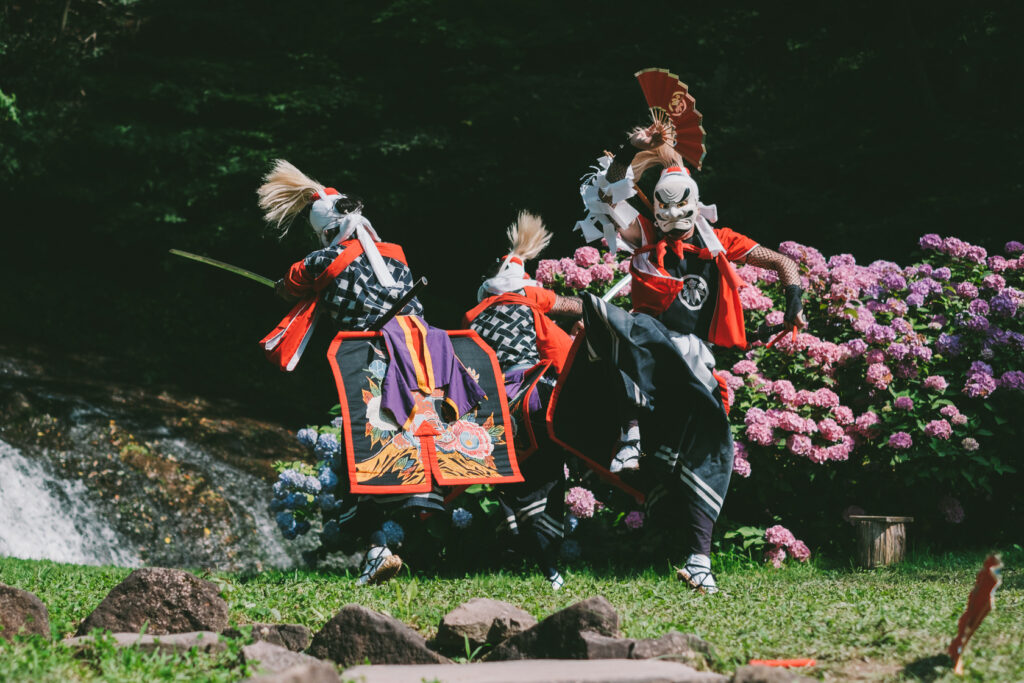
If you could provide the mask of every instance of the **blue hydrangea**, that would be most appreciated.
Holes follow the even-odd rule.
[[[337,499],[332,493],[321,493],[318,500],[321,509],[324,514],[330,514],[341,507],[341,501]]]
[[[383,523],[381,530],[384,534],[386,538],[388,546],[392,547],[396,547],[404,541],[405,534],[401,526],[395,522],[390,520]]]
[[[580,544],[574,540],[570,539],[563,542],[561,548],[561,554],[564,559],[570,561],[577,559],[581,556],[582,550]]]
[[[312,428],[306,428],[298,430],[296,437],[301,444],[309,449],[313,449],[317,442],[318,435],[316,430]]]
[[[567,514],[565,521],[565,532],[569,534],[573,533],[577,529],[579,524],[579,520],[576,516],[572,514]]]
[[[453,527],[460,529],[465,529],[472,523],[473,517],[472,513],[465,509],[460,507],[452,511],[451,516]]]
[[[334,427],[339,429],[343,427],[344,423],[343,417],[339,415],[331,420],[330,424]]]
[[[310,522],[304,520],[296,523],[296,531],[298,535],[305,535],[311,528]]]
[[[284,483],[289,489],[300,489],[306,476],[295,470],[289,469],[279,473],[279,481]]]
[[[330,461],[340,450],[338,439],[333,433],[325,433],[320,435],[315,447],[315,453],[320,459]]]
[[[321,491],[333,491],[336,487],[338,483],[338,476],[328,467],[320,468],[318,479],[321,486]]]
[[[289,528],[282,529],[282,533],[285,538],[289,540],[292,540],[296,538],[298,534],[298,525],[294,523]]]
[[[270,503],[269,507],[271,511],[276,512],[284,508],[285,504],[285,500],[280,498],[273,498]]]
[[[290,493],[284,502],[284,507],[290,510],[303,509],[307,507],[309,503],[309,499],[305,493],[297,492],[293,493]]]
[[[303,492],[311,494],[318,494],[321,490],[321,484],[317,477],[309,475],[303,475],[301,483],[297,488]]]
[[[342,538],[342,529],[340,524],[335,520],[329,520],[324,525],[320,535],[321,541],[327,545],[334,545],[340,542]]]
[[[277,514],[275,518],[278,527],[283,531],[294,526],[295,520],[293,513],[289,511],[282,511]]]
[[[379,380],[384,378],[387,370],[387,364],[378,358],[370,363],[369,368],[370,371],[375,378]]]
[[[279,480],[272,486],[274,497],[277,499],[281,499],[285,498],[288,494],[288,488],[287,484],[283,481]]]

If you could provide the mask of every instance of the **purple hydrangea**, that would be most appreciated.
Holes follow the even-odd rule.
[[[1016,254],[1024,252],[1024,243],[1017,241],[1010,241],[1005,244],[1004,251],[1008,254]]]
[[[900,450],[909,449],[913,444],[912,438],[910,434],[906,432],[900,431],[901,432],[896,432],[891,435],[888,442],[889,446],[895,449]]]
[[[922,249],[931,250],[937,250],[941,248],[943,243],[941,238],[938,234],[930,233],[922,236],[919,240],[919,245]]]
[[[894,404],[895,408],[899,410],[909,411],[913,410],[914,406],[914,402],[912,398],[908,396],[900,396],[895,399]]]
[[[626,525],[625,526],[632,530],[637,530],[643,526],[645,519],[644,513],[640,511],[634,510],[627,514],[622,522]]]

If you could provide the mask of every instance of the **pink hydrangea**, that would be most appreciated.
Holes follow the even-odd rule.
[[[795,455],[803,456],[810,455],[812,451],[813,444],[810,438],[804,435],[798,434],[792,434],[787,441],[787,448]]]
[[[883,363],[872,363],[868,368],[866,375],[867,381],[878,389],[886,389],[893,378],[892,371]]]
[[[615,271],[612,266],[606,264],[600,263],[589,268],[589,273],[593,282],[598,283],[606,283],[611,281],[615,275]]]
[[[796,540],[788,546],[789,554],[795,559],[801,562],[806,562],[809,558],[811,554],[809,549],[803,541],[799,540]]]
[[[547,285],[552,284],[555,280],[555,276],[561,273],[559,261],[550,259],[544,259],[539,262],[536,271],[536,280],[542,284]]]
[[[592,279],[590,273],[587,269],[574,265],[571,269],[565,270],[565,278],[567,286],[577,289],[584,289],[590,285]]]
[[[825,418],[818,422],[818,427],[820,432],[825,439],[832,442],[839,442],[843,440],[845,433],[842,427],[834,420],[830,418]]]
[[[579,486],[570,488],[566,494],[565,502],[568,506],[571,513],[581,519],[592,518],[597,507],[597,501],[593,493],[588,489]]]
[[[833,408],[839,406],[840,401],[838,395],[828,388],[820,388],[814,392],[809,402],[813,406],[825,408]]]
[[[979,442],[976,439],[969,437],[962,439],[961,446],[968,452],[973,452],[978,450],[980,446]]]
[[[635,510],[627,514],[624,519],[623,522],[628,529],[635,530],[640,529],[643,525],[645,520],[645,516],[643,512]]]
[[[757,371],[757,367],[756,363],[750,360],[742,360],[733,365],[731,372],[737,375],[747,375]]]
[[[927,436],[940,439],[947,440],[952,436],[952,428],[949,422],[943,419],[930,421],[924,428],[924,432]]]
[[[780,569],[786,557],[786,551],[781,547],[775,547],[765,552],[765,560],[773,565],[776,569]]]
[[[852,409],[847,406],[840,405],[832,409],[832,414],[836,421],[841,425],[848,425],[854,423],[854,414]]]
[[[747,478],[750,476],[752,469],[749,462],[746,458],[734,457],[732,471],[743,478]]]
[[[576,249],[573,259],[576,265],[583,268],[588,268],[601,262],[600,252],[596,248],[588,246],[584,246]]]
[[[767,542],[777,546],[787,547],[796,541],[795,537],[791,531],[780,525],[775,525],[765,530],[765,538]]]
[[[924,385],[926,389],[939,393],[944,392],[948,386],[947,380],[943,377],[939,375],[932,375],[925,378]]]
[[[771,298],[765,295],[754,285],[750,285],[739,290],[739,296],[741,305],[744,310],[769,310],[774,307],[774,303]]]

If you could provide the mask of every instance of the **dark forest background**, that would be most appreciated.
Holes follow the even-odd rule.
[[[792,238],[830,253],[851,252],[861,263],[880,258],[906,262],[923,232],[955,235],[990,248],[1024,235],[1021,226],[1021,79],[1024,3],[861,2],[727,3],[627,5],[620,2],[286,2],[263,0],[5,0],[0,17],[0,319],[5,343],[44,347],[55,355],[96,350],[120,357],[124,374],[141,383],[245,399],[253,409],[300,421],[319,414],[334,395],[322,356],[327,330],[294,374],[284,376],[265,363],[256,343],[288,308],[256,283],[168,255],[169,247],[199,252],[276,278],[313,246],[302,227],[280,242],[262,226],[254,192],[273,158],[286,157],[314,178],[367,199],[366,213],[385,239],[403,244],[415,272],[431,279],[423,298],[430,322],[451,328],[472,304],[481,273],[504,249],[503,229],[523,207],[540,213],[557,235],[549,256],[566,255],[580,243],[570,229],[582,214],[578,180],[603,149],[617,145],[647,111],[633,72],[648,67],[668,68],[689,84],[708,131],[705,169],[696,176],[706,202],[719,204],[721,222],[770,245]]]

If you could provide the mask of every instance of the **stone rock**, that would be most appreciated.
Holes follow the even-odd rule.
[[[590,661],[546,659],[449,665],[375,666],[357,666],[343,671],[343,680],[364,683],[422,683],[426,681],[443,681],[447,683],[727,683],[729,679],[723,675],[697,671],[680,663],[651,660],[598,660]]]
[[[227,644],[220,639],[217,633],[210,631],[197,631],[193,632],[156,635],[134,633],[114,633],[110,635],[118,648],[137,647],[143,652],[150,653],[175,654],[187,652],[194,648],[201,652],[210,653],[222,652],[227,649]],[[92,644],[96,641],[92,635],[64,638],[63,645],[78,649]]]
[[[809,683],[815,679],[803,676],[789,669],[759,665],[750,665],[738,667],[729,683]]]
[[[635,640],[605,636],[591,631],[584,631],[580,635],[586,651],[582,659],[630,659],[635,644]]]
[[[50,630],[47,607],[31,592],[0,584],[0,637],[10,641],[15,634],[30,635],[35,634],[50,638]]]
[[[265,642],[289,649],[294,652],[301,652],[308,648],[312,639],[312,633],[306,626],[298,624],[267,624],[257,623],[252,625],[251,635],[254,642]],[[243,628],[247,628],[249,624],[239,628],[230,628],[224,631],[223,635],[236,639],[243,636]]]
[[[530,659],[583,659],[587,657],[588,645],[581,633],[587,631],[613,638],[619,636],[619,617],[612,605],[603,596],[596,596],[576,603],[547,617],[536,625],[498,645],[485,659],[491,661]]]
[[[430,650],[427,646],[424,638],[405,624],[389,616],[378,613],[355,604],[349,604],[342,608],[314,637],[308,653],[320,659],[329,659],[344,665],[360,664],[367,660],[373,664],[421,664],[450,663],[448,659]]]
[[[318,663],[321,661],[309,655],[293,651],[285,647],[272,644],[266,641],[260,641],[244,646],[241,650],[240,657],[243,663],[255,665],[255,669],[270,673],[280,673],[294,667],[306,664]]]
[[[314,659],[313,662],[291,667],[281,672],[257,676],[247,679],[242,683],[339,683],[341,680],[335,668],[332,664]]]
[[[433,643],[438,650],[451,654],[464,654],[466,639],[472,649],[485,645],[496,645],[510,637],[514,636],[537,624],[537,620],[527,612],[509,603],[487,598],[474,598],[462,604],[444,616],[439,624],[437,635]]]
[[[686,634],[673,630],[659,638],[636,640],[630,656],[633,659],[651,659],[655,658],[681,662],[700,669],[705,667],[710,656],[711,650],[710,644],[697,636],[692,634]]]
[[[115,633],[140,632],[145,624],[147,634],[160,635],[204,630],[219,632],[228,626],[228,605],[220,596],[217,586],[182,570],[162,568],[143,568],[134,571],[108,594],[99,605],[82,623],[76,632],[78,636],[85,635],[95,628],[107,629]]]

